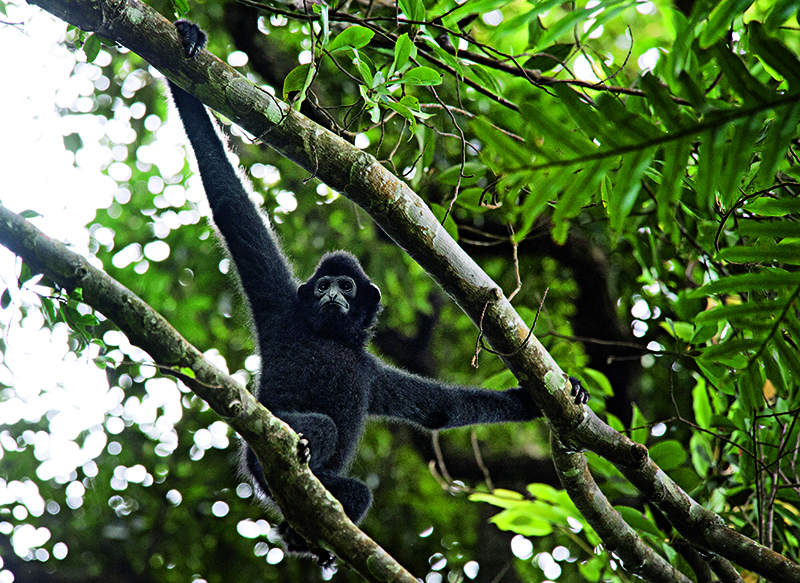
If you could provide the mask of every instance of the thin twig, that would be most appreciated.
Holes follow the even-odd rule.
[[[480,450],[476,433],[473,429],[471,433],[471,440],[476,462],[483,473],[486,485],[490,492],[494,490],[493,482],[492,482],[488,468],[485,465]]]

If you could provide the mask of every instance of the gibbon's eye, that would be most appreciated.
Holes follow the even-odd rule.
[[[353,286],[352,282],[345,280],[343,280],[340,285],[340,287],[343,291],[347,292],[352,290]]]
[[[325,291],[329,289],[330,287],[330,283],[326,280],[320,280],[317,285],[318,292],[319,291]]]

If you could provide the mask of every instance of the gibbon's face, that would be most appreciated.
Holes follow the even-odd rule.
[[[318,310],[322,313],[331,310],[337,310],[344,315],[350,313],[351,303],[356,298],[357,292],[357,286],[355,282],[352,278],[345,275],[328,275],[319,278],[314,288],[314,296],[318,303]]]

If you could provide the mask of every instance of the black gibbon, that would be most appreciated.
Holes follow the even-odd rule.
[[[499,391],[457,386],[411,374],[386,363],[366,350],[381,308],[379,289],[364,272],[356,258],[343,250],[324,255],[310,280],[299,283],[266,220],[249,198],[247,190],[231,163],[204,104],[169,81],[171,94],[193,149],[215,223],[233,261],[249,305],[261,359],[261,369],[256,396],[270,411],[290,425],[302,437],[299,455],[326,488],[340,501],[348,517],[357,524],[371,505],[371,493],[364,483],[345,474],[355,454],[367,416],[399,419],[433,430],[489,423],[528,421],[543,415],[522,387]],[[314,554],[323,566],[334,560],[330,552],[310,546],[284,522],[278,527],[288,551]],[[204,45],[207,37],[197,25],[183,20],[176,22],[187,58],[193,58]],[[263,498],[270,493],[257,457],[244,443],[241,468]],[[571,378],[576,403],[585,403],[589,395]]]

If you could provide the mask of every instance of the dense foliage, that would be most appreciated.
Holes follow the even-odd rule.
[[[190,3],[188,16],[209,31],[210,50],[320,123],[372,153],[425,199],[460,243],[505,290],[530,323],[547,291],[534,331],[564,369],[586,380],[594,411],[650,449],[651,457],[697,501],[722,516],[731,527],[795,560],[800,559],[800,492],[797,459],[800,436],[800,222],[800,1],[648,2],[604,0],[579,3],[485,0],[353,2],[303,12],[248,3]],[[282,555],[269,531],[270,516],[235,475],[236,440],[221,421],[179,383],[164,377],[99,314],[36,277],[35,267],[18,264],[2,278],[0,432],[0,582],[49,576],[55,581],[318,580],[319,568]],[[57,109],[66,120],[62,143],[76,170],[102,172],[113,183],[108,198],[85,224],[86,244],[72,243],[162,313],[192,343],[247,384],[257,369],[244,308],[210,224],[203,194],[179,143],[179,123],[169,117],[158,74],[137,56],[71,27],[60,40],[78,46],[68,82],[81,89]],[[543,423],[446,432],[434,439],[404,426],[371,425],[352,471],[374,488],[375,505],[361,527],[414,574],[431,583],[466,580],[629,580],[560,488],[551,465]],[[424,273],[354,205],[236,128],[230,128],[241,161],[302,277],[308,277],[324,249],[349,248],[382,289],[385,306],[374,350],[408,369],[458,382],[503,388],[515,382],[498,358],[482,350],[474,370],[477,330]],[[640,535],[683,572],[691,573],[670,526],[608,462],[590,453],[594,477]],[[75,365],[69,381],[44,374],[50,358]],[[33,18],[30,8],[6,3],[7,23]],[[166,2],[152,1],[170,19],[176,9]],[[354,579],[345,568],[325,578]]]

